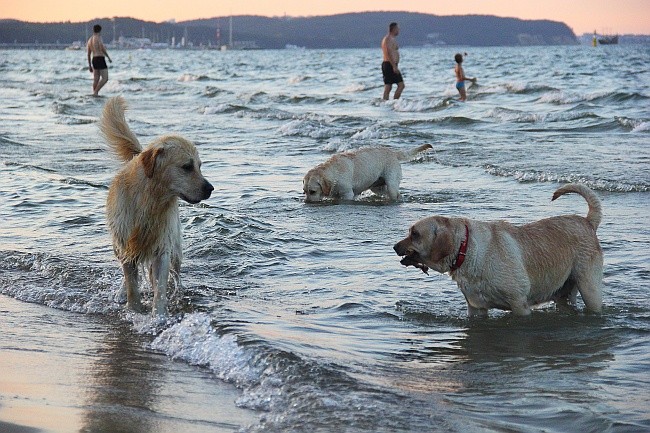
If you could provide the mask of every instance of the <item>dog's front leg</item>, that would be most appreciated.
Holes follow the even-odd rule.
[[[127,298],[127,308],[140,312],[143,310],[138,289],[138,268],[136,263],[130,262],[122,263],[123,272],[125,279],[125,286]]]
[[[346,201],[353,201],[355,196],[354,192],[352,188],[348,188],[350,189],[342,189],[339,194],[340,198]]]
[[[165,252],[154,259],[150,271],[150,275],[154,293],[152,314],[161,316],[167,314],[167,289],[169,277],[170,265],[171,258],[169,253]]]
[[[488,309],[486,308],[479,308],[471,306],[468,302],[467,307],[467,311],[468,317],[488,317]]]

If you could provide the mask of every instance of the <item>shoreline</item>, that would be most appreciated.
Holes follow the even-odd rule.
[[[236,407],[235,400],[241,395],[238,389],[217,379],[207,370],[172,360],[165,356],[146,349],[147,339],[130,330],[128,326],[106,317],[66,312],[35,304],[26,303],[0,294],[0,333],[3,337],[0,348],[0,430],[9,433],[34,433],[135,431],[142,432],[232,432],[259,421],[256,412]]]

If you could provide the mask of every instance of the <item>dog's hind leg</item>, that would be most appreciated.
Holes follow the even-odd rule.
[[[555,303],[558,309],[569,309],[576,306],[576,304],[578,289],[575,280],[571,277],[569,277],[562,287],[553,295],[552,299]]]
[[[398,163],[395,168],[387,174],[385,178],[386,186],[386,191],[388,196],[390,200],[394,201],[398,200],[400,196],[399,190],[402,174],[401,168]]]
[[[602,311],[602,265],[595,265],[593,269],[591,269],[579,278],[577,282],[577,286],[587,310],[598,313]]]
[[[143,310],[138,289],[138,268],[136,263],[131,262],[127,262],[122,264],[125,279],[124,283],[126,291],[127,303],[127,308],[140,312]]]
[[[169,253],[165,252],[154,259],[150,269],[150,277],[154,293],[152,314],[161,316],[167,314],[167,290],[169,279],[171,257]]]

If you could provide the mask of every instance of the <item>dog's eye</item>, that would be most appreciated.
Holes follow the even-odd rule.
[[[314,190],[310,190],[308,191],[310,195],[312,195],[316,194],[316,191]]]
[[[411,233],[411,239],[414,240],[418,240],[420,237],[420,233],[418,231],[412,230]]]
[[[181,167],[184,171],[191,172],[193,169],[194,168],[193,163],[187,163]]]

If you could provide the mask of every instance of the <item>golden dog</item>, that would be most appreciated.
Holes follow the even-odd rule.
[[[397,200],[399,196],[399,186],[402,176],[401,163],[413,158],[420,152],[432,148],[429,143],[409,151],[399,151],[384,147],[366,147],[353,151],[338,154],[333,156],[327,161],[310,170],[303,179],[303,189],[306,202],[318,202],[327,196],[351,200],[356,196],[369,189],[376,194],[387,194],[391,200]]]
[[[395,252],[404,258],[400,262],[406,266],[412,265],[426,271],[430,268],[442,273],[448,272],[466,298],[469,316],[486,315],[490,308],[509,310],[518,315],[529,315],[533,306],[549,301],[575,304],[578,291],[588,311],[600,312],[602,303],[603,254],[596,234],[602,215],[600,201],[593,191],[583,185],[569,184],[560,188],[554,193],[552,201],[567,193],[577,193],[586,200],[589,208],[587,216],[568,215],[552,217],[518,227],[504,221],[483,222],[462,218],[431,217],[420,220],[410,228],[409,236],[394,245]]]
[[[167,314],[167,288],[171,271],[173,277],[179,278],[182,253],[181,248],[181,230],[178,206],[178,197],[190,203],[197,203],[210,197],[213,187],[200,173],[201,162],[195,145],[180,136],[170,135],[158,138],[143,150],[138,140],[129,128],[125,119],[126,104],[123,98],[117,97],[109,99],[104,107],[100,128],[110,148],[125,164],[115,177],[109,189],[106,207],[107,223],[112,236],[114,251],[122,266],[125,278],[124,286],[126,290],[127,307],[142,312],[142,306],[138,289],[138,269],[140,265],[148,266],[150,280],[154,293],[152,312],[156,315]]]

